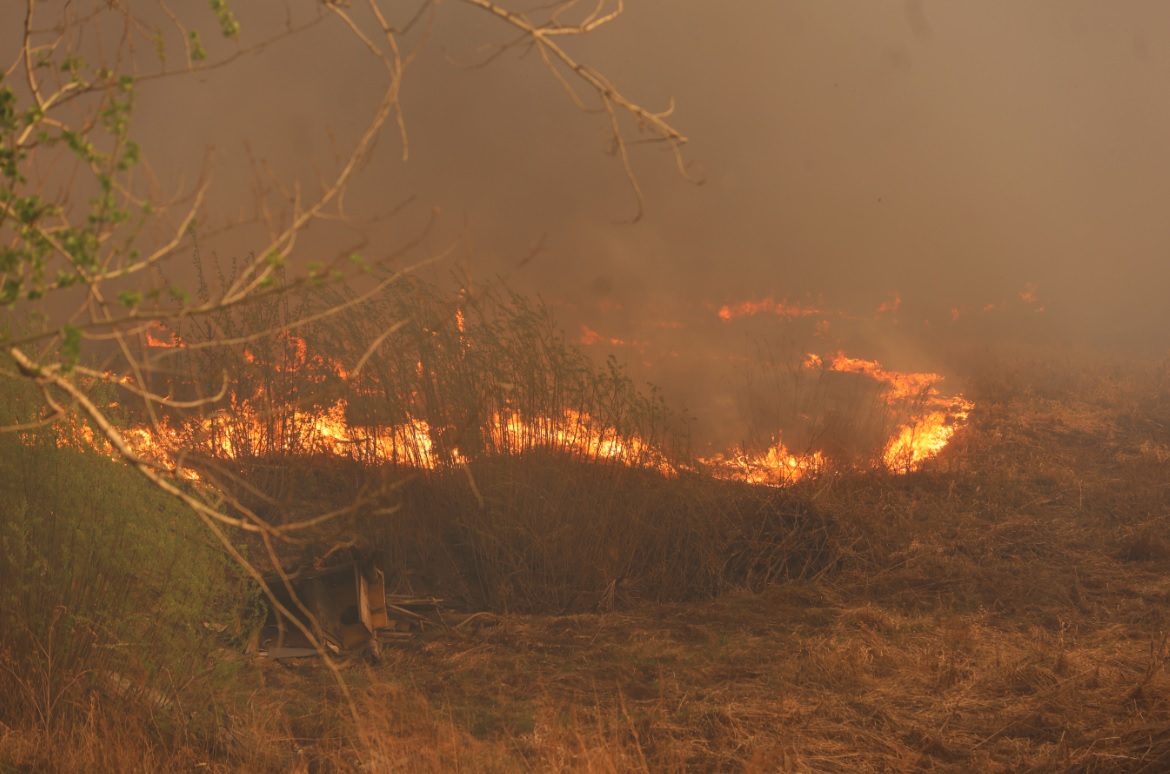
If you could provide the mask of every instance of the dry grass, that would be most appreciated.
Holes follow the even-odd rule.
[[[602,511],[572,510],[584,491],[597,491],[596,471],[546,481],[543,510],[528,503],[508,526],[518,544],[557,545],[549,563],[507,560],[509,552],[474,554],[498,578],[529,571],[527,585],[513,581],[511,603],[485,593],[477,602],[512,609],[567,608],[573,614],[504,614],[454,632],[437,628],[386,653],[380,665],[347,670],[366,717],[363,746],[319,667],[258,664],[239,657],[236,680],[186,716],[94,693],[91,712],[49,738],[34,725],[0,718],[0,761],[13,770],[166,770],[198,766],[215,771],[849,771],[1158,772],[1170,770],[1170,484],[1170,370],[1161,365],[1013,363],[971,375],[977,409],[971,425],[936,463],[916,475],[827,478],[781,495],[832,526],[831,560],[800,579],[768,584],[727,581],[705,592],[650,593],[651,582],[610,609],[596,605],[602,572],[586,597],[521,598],[516,589],[538,589],[575,546],[594,565],[617,546],[645,552],[638,529],[624,543],[603,538],[641,508],[664,520],[691,501],[699,513],[726,499],[669,480],[611,522]],[[400,542],[400,562],[444,533],[447,560],[472,540],[455,529],[456,501],[430,525],[414,516]],[[415,554],[411,582],[471,583],[438,558]],[[666,577],[683,554],[664,554],[643,566]],[[406,493],[404,502],[433,502],[436,492]],[[487,490],[509,478],[485,471]],[[635,477],[630,491],[658,486]]]
[[[468,609],[554,613],[611,610],[638,602],[710,599],[731,588],[762,588],[772,582],[812,577],[832,564],[834,525],[803,498],[790,492],[687,476],[668,478],[656,472],[609,464],[584,464],[553,455],[532,455],[481,461],[463,470],[413,479],[397,495],[400,510],[391,517],[378,519],[358,530],[382,549],[404,590],[437,593]],[[474,492],[466,475],[474,477]]]

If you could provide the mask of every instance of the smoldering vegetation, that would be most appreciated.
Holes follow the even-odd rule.
[[[601,368],[565,339],[546,307],[501,286],[447,292],[419,280],[402,280],[377,302],[361,302],[323,323],[286,328],[287,320],[311,318],[315,310],[345,307],[350,299],[323,291],[307,294],[299,305],[279,304],[217,319],[201,330],[167,331],[168,391],[188,396],[213,394],[228,373],[231,412],[171,412],[156,425],[155,438],[170,438],[188,452],[183,462],[229,498],[230,513],[283,528],[353,502],[351,508],[283,548],[281,556],[296,561],[309,549],[357,543],[387,558],[392,590],[439,595],[467,609],[553,613],[595,611],[642,601],[710,600],[730,588],[760,588],[772,582],[816,576],[831,564],[833,523],[802,497],[785,490],[714,480],[695,462],[685,416],[675,411],[649,386],[638,386],[613,359]],[[273,331],[234,348],[199,349],[199,340],[240,338],[247,331]],[[388,330],[395,334],[371,347]]]
[[[428,467],[407,455],[371,464],[370,440],[341,455],[326,437],[293,431],[309,409],[334,407],[347,381],[323,358],[319,378],[292,379],[291,363],[313,374],[313,351],[353,366],[369,347],[296,329],[304,345],[276,335],[245,344],[252,368],[228,371],[263,381],[282,399],[263,409],[259,435],[242,401],[215,427],[210,413],[166,418],[197,449],[184,463],[226,493],[228,507],[280,526],[355,499],[361,506],[296,536],[320,547],[360,539],[383,554],[395,590],[444,595],[452,606],[485,613],[465,627],[434,627],[385,651],[381,664],[345,670],[360,711],[356,721],[320,666],[271,666],[242,654],[254,594],[166,502],[136,491],[126,469],[72,446],[78,429],[59,426],[5,438],[5,452],[21,474],[5,484],[5,619],[29,624],[4,628],[0,752],[13,766],[70,771],[117,768],[244,770],[722,770],[1159,771],[1170,761],[1170,678],[1165,671],[1170,557],[1170,364],[1078,354],[964,357],[963,388],[977,408],[941,454],[913,473],[839,469],[779,490],[658,469],[651,455],[627,460],[576,451],[547,424],[548,445],[510,453],[488,429],[504,395],[552,415],[563,409],[627,419],[626,429],[661,439],[681,429],[640,390],[615,388],[606,369],[550,371],[549,363],[578,363],[537,308],[505,295],[477,301],[416,288],[376,314],[367,307],[348,324],[381,330],[405,317],[422,322],[367,358],[366,391],[353,394],[346,411],[390,411],[426,421],[432,446],[463,462]],[[222,371],[198,360],[198,332],[184,329],[171,379],[203,373],[210,392]],[[492,379],[460,381],[458,363],[483,347],[476,370]],[[304,545],[278,548],[290,562],[315,554]],[[250,559],[264,562],[263,547],[243,541]],[[215,432],[234,439],[229,456]]]
[[[1069,3],[1023,9],[935,8],[912,2],[850,10],[814,5],[634,4],[630,27],[572,47],[607,79],[598,94],[610,109],[615,87],[667,103],[662,78],[680,83],[678,117],[702,158],[706,186],[673,193],[674,165],[635,164],[649,206],[631,200],[630,177],[600,178],[596,135],[552,77],[539,82],[508,37],[443,15],[402,91],[415,162],[403,164],[407,133],[351,158],[367,171],[333,221],[307,231],[290,263],[263,249],[253,259],[254,297],[220,293],[232,269],[199,278],[202,311],[181,305],[110,330],[130,349],[128,383],[115,355],[70,379],[106,407],[134,453],[168,473],[177,491],[262,534],[206,523],[111,458],[100,427],[82,420],[45,422],[45,403],[84,416],[48,378],[71,370],[73,354],[39,372],[27,358],[1,385],[0,488],[0,771],[907,771],[1156,772],[1170,770],[1170,363],[1065,350],[1071,341],[1147,353],[1165,349],[1165,143],[1163,6],[1141,4],[1107,24]],[[287,221],[269,206],[293,207],[338,153],[378,105],[403,117],[345,27],[315,29],[306,49],[283,45],[282,20],[248,5],[243,27],[276,25],[273,37],[239,38],[232,12],[213,2],[224,31],[206,68],[197,28],[144,25],[94,25],[133,60],[134,49],[185,59],[195,77],[144,84],[134,124],[149,158],[144,191],[182,189],[208,144],[222,147],[222,168],[189,250],[241,255]],[[454,617],[434,616],[367,662],[273,664],[248,651],[262,613],[249,572],[313,562],[352,546],[380,557],[393,592],[442,596]],[[724,370],[744,336],[794,314],[830,350],[856,345],[951,361],[948,377],[971,403],[937,455],[888,464],[889,437],[936,400],[926,388],[896,403],[871,366],[807,368],[807,349],[757,352],[740,385],[727,388]],[[582,327],[642,363],[592,360],[572,345],[543,305],[496,285],[459,281],[456,293],[387,273],[366,276],[384,295],[328,291],[321,254],[357,277],[367,267],[338,244],[398,257],[445,242],[467,270],[505,273],[575,309]],[[110,180],[80,181],[65,149],[91,151],[40,105],[23,105],[6,120],[52,127],[22,208],[29,225],[58,205],[90,223],[93,245],[121,243],[121,217],[83,208]],[[776,452],[783,488],[716,479],[697,451],[696,422],[635,375],[638,367],[728,412],[706,420],[744,458]],[[80,52],[104,58],[102,37],[55,31],[47,17],[6,60],[55,82],[68,109],[84,107]],[[152,274],[142,297],[186,298],[194,278]],[[290,2],[284,22],[345,12],[347,3]],[[66,319],[34,289],[27,297],[45,325]],[[56,7],[70,20],[74,3],[10,5],[11,18]],[[626,148],[601,115],[603,139],[620,170]],[[141,232],[163,242],[189,231],[161,220]],[[127,101],[116,110],[79,125],[126,127]],[[1026,340],[1044,354],[994,355]],[[494,67],[468,67],[495,41]],[[770,307],[749,329],[737,310]],[[644,214],[639,231],[607,222]],[[432,232],[426,204],[447,213]],[[405,42],[429,35],[404,22]],[[634,112],[639,127],[665,113]]]

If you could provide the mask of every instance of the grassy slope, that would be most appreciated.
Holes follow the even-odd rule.
[[[1170,375],[1165,368],[1042,365],[1001,366],[975,378],[973,422],[938,463],[919,475],[825,480],[798,492],[836,522],[836,563],[816,578],[752,593],[731,591],[712,601],[636,605],[605,614],[486,616],[456,631],[435,630],[388,652],[379,667],[349,669],[373,743],[365,766],[374,770],[541,770],[1040,771],[1170,771],[1170,677],[1165,670],[1170,613]],[[224,695],[186,749],[154,749],[157,768],[207,763],[210,770],[346,769],[358,763],[334,689],[318,667],[245,666],[234,695]],[[29,760],[28,738],[0,727],[0,760]]]

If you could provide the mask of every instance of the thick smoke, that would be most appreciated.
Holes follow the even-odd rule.
[[[415,197],[401,215],[367,228],[312,229],[305,244],[324,253],[358,244],[371,255],[389,253],[416,233],[436,208],[440,216],[419,254],[458,248],[434,272],[464,271],[474,279],[503,275],[519,290],[538,293],[556,308],[568,332],[601,355],[609,351],[689,405],[709,429],[737,419],[736,396],[754,352],[846,350],[904,368],[939,370],[956,343],[994,347],[1017,341],[1160,351],[1170,343],[1170,237],[1165,216],[1170,200],[1170,6],[1156,0],[1107,5],[1081,0],[955,4],[664,0],[632,1],[622,19],[569,45],[575,56],[608,75],[627,95],[654,110],[677,104],[671,121],[690,137],[687,153],[700,186],[681,181],[668,154],[636,148],[633,164],[646,197],[645,218],[628,225],[638,208],[610,145],[605,118],[579,112],[533,51],[518,48],[475,68],[511,30],[472,6],[450,0],[435,6],[431,35],[406,76],[403,104],[410,158],[389,131],[349,197],[354,217],[378,216]],[[254,206],[253,161],[270,166],[285,181],[313,178],[367,121],[387,80],[376,62],[335,18],[219,70],[142,86],[133,127],[164,191],[194,179],[207,147],[217,148],[217,179],[209,206],[209,224],[222,223]],[[245,42],[279,30],[286,18],[252,3],[235,3]],[[720,317],[719,310],[747,300],[817,310],[806,317],[772,312]],[[10,62],[23,9],[9,3],[0,13],[1,53]],[[203,19],[209,41],[215,26],[203,0],[172,2],[184,18]],[[214,244],[217,255],[248,251],[255,232]],[[317,2],[289,2],[293,21],[313,18]],[[395,7],[404,23],[415,10]]]

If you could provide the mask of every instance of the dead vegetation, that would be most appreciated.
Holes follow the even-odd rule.
[[[404,508],[381,525],[404,583],[465,588],[465,602],[497,611],[456,629],[437,626],[385,650],[377,666],[352,666],[345,672],[361,706],[370,746],[360,746],[334,684],[319,667],[261,665],[224,646],[211,656],[233,674],[196,704],[168,705],[113,694],[99,683],[73,697],[61,723],[47,730],[11,702],[0,722],[0,759],[15,770],[176,769],[198,765],[210,771],[407,770],[414,771],[625,770],[1159,772],[1170,766],[1170,648],[1169,447],[1170,372],[1165,364],[1050,364],[999,364],[968,375],[977,407],[970,425],[940,458],[918,474],[823,477],[781,492],[706,488],[705,484],[584,465],[551,471],[547,461],[515,459],[516,469],[480,472],[492,511],[469,510],[464,502],[439,503],[458,489],[452,481],[416,481],[400,490]],[[752,511],[754,525],[767,502],[781,514],[816,514],[825,554],[807,569],[755,575],[742,569],[702,578],[705,533],[677,528],[702,515]],[[771,541],[798,557],[794,521],[753,535],[755,556]],[[709,544],[710,556],[735,557],[735,541]],[[622,595],[607,583],[618,576],[630,578]],[[524,468],[532,475],[506,486]],[[614,493],[606,508],[596,493]]]

